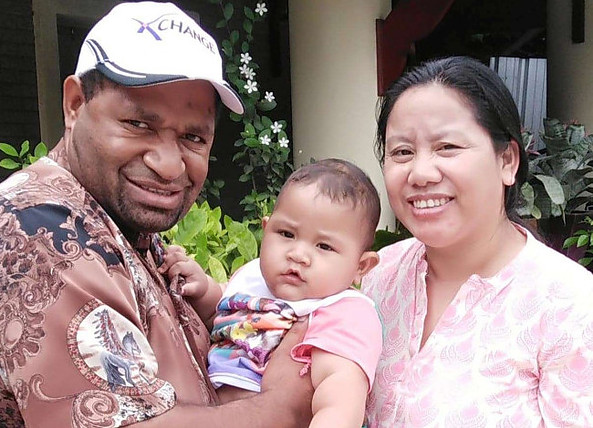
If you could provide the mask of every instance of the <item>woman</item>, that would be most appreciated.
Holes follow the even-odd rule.
[[[384,325],[384,347],[367,410],[370,427],[506,427],[593,426],[593,275],[579,265],[545,246],[519,225],[514,209],[518,191],[526,177],[527,167],[516,106],[503,82],[495,73],[474,59],[458,57],[429,62],[404,75],[385,95],[380,110],[376,148],[382,167],[390,204],[396,216],[415,237],[385,248],[380,253],[381,263],[363,280],[363,289],[376,303]]]

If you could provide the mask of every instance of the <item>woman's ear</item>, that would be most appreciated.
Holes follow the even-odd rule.
[[[515,140],[511,140],[506,148],[503,152],[501,156],[502,162],[502,181],[505,186],[512,186],[515,182],[515,177],[519,167],[520,157],[519,150],[521,150],[518,144]]]
[[[374,251],[365,251],[360,258],[356,276],[354,279],[353,283],[360,284],[362,280],[362,277],[379,263],[379,255]]]
[[[63,85],[63,109],[65,128],[71,130],[74,125],[82,107],[85,103],[85,98],[82,86],[82,83],[79,77],[71,75],[66,78]]]
[[[262,229],[265,230],[265,228],[266,228],[269,221],[269,216],[266,216],[262,218]]]

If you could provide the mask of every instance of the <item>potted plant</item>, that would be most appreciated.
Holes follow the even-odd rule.
[[[561,250],[565,239],[573,234],[574,230],[593,206],[593,135],[587,135],[583,125],[576,123],[564,124],[557,119],[545,118],[543,122],[544,127],[541,135],[544,145],[543,149],[537,151],[533,150],[533,136],[530,132],[524,134],[526,148],[529,160],[529,172],[528,179],[521,189],[522,195],[525,202],[520,211],[520,215],[535,218],[540,232],[552,247]]]

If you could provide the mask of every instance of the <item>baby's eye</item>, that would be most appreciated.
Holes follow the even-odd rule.
[[[278,233],[282,236],[286,238],[292,239],[294,236],[294,234],[288,231],[282,230],[281,229]]]
[[[330,245],[323,243],[319,243],[317,247],[325,251],[334,251],[333,247],[330,246]]]

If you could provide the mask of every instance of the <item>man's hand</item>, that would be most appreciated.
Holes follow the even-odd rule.
[[[262,382],[262,395],[270,395],[282,400],[278,405],[278,411],[291,413],[294,418],[294,427],[308,427],[312,417],[311,403],[314,391],[309,373],[303,376],[299,374],[304,365],[293,360],[290,354],[292,348],[303,340],[309,321],[297,321],[283,339],[277,349],[273,352],[264,374]]]

